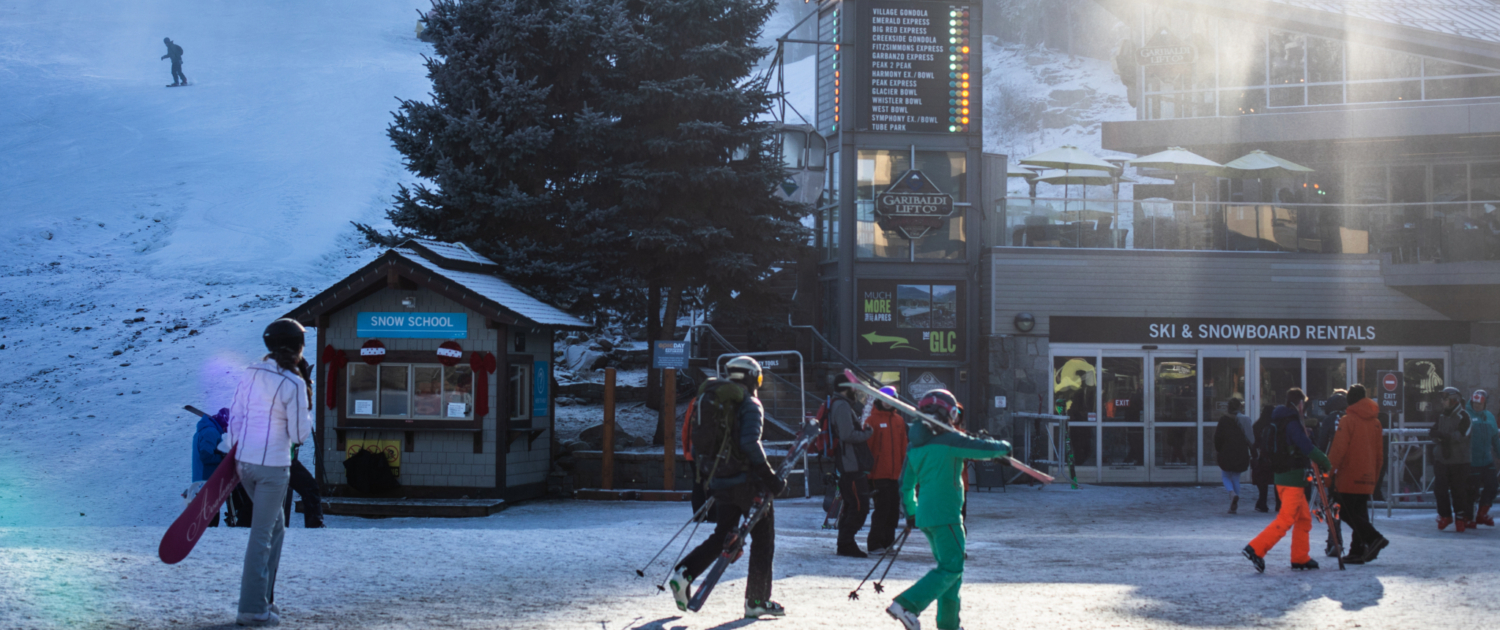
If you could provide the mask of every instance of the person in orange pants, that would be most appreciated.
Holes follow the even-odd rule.
[[[1271,463],[1275,474],[1276,493],[1281,503],[1277,518],[1242,550],[1245,557],[1251,561],[1259,572],[1264,572],[1266,555],[1288,532],[1292,531],[1291,568],[1295,570],[1311,570],[1320,568],[1309,554],[1309,536],[1312,520],[1305,492],[1308,484],[1306,475],[1309,459],[1318,463],[1322,470],[1330,470],[1329,461],[1325,454],[1314,445],[1305,432],[1301,417],[1306,398],[1300,387],[1288,390],[1286,404],[1274,410],[1270,427],[1275,433],[1269,437]]]

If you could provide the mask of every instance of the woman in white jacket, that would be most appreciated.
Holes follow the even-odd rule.
[[[250,626],[279,625],[279,611],[275,605],[275,581],[284,535],[285,523],[281,505],[288,492],[293,447],[307,441],[312,429],[312,395],[311,368],[303,357],[305,329],[295,320],[280,318],[264,329],[263,340],[269,352],[261,361],[248,367],[237,388],[230,409],[229,435],[237,447],[236,460],[241,483],[258,509],[253,510],[250,535],[244,560],[237,623]]]

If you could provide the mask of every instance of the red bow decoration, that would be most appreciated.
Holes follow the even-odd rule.
[[[496,365],[495,354],[486,352],[472,352],[470,358],[470,366],[475,376],[474,379],[476,418],[482,418],[489,412],[489,392],[488,387],[489,381],[488,374],[496,372]]]
[[[336,395],[337,391],[336,382],[338,371],[347,364],[347,358],[344,353],[330,344],[324,347],[320,360],[327,368],[326,377],[324,383],[326,394],[326,404],[329,409],[336,409]]]

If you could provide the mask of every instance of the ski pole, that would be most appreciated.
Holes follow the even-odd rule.
[[[666,566],[666,572],[662,578],[656,585],[659,591],[665,591],[664,585],[671,577],[673,570],[682,560],[701,522],[697,522],[694,526],[693,529],[685,539],[682,547],[674,560]]]
[[[880,566],[884,562],[888,559],[894,560],[895,555],[889,547],[877,560],[870,570],[857,587],[849,595],[849,600],[859,600],[858,592]],[[899,553],[900,545],[903,545],[911,528],[905,528],[902,533],[898,544],[895,548],[895,553]],[[877,583],[876,588],[877,593],[883,590]],[[881,579],[884,580],[884,573]],[[888,565],[887,572],[890,570]]]
[[[897,543],[885,570],[882,574],[881,578],[872,584],[873,589],[878,593],[884,593],[883,582],[894,564],[894,562],[899,555],[912,529],[908,527],[902,531],[900,539]]]
[[[645,577],[643,569],[647,568],[669,548],[688,526],[695,522],[714,504],[714,497],[710,497],[678,531],[648,562],[639,569],[636,570],[638,577]]]

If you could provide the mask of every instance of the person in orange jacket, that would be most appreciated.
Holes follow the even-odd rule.
[[[1344,559],[1344,564],[1363,564],[1374,559],[1390,542],[1374,528],[1369,518],[1368,501],[1378,482],[1384,458],[1382,427],[1378,418],[1379,409],[1374,400],[1368,398],[1366,388],[1357,384],[1350,387],[1347,394],[1348,408],[1334,435],[1328,456],[1334,476],[1334,487],[1342,521],[1350,526],[1353,532],[1348,554]]]
[[[893,408],[876,399],[866,423],[872,433],[867,443],[873,455],[874,465],[869,477],[873,492],[872,504],[873,512],[867,543],[868,553],[878,553],[894,544],[896,528],[900,519],[900,477],[905,464],[908,444],[907,425],[904,418]],[[880,390],[892,396],[897,396],[896,388],[887,386]]]

